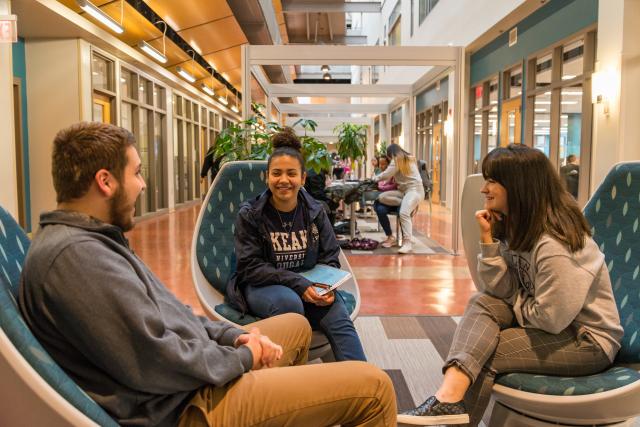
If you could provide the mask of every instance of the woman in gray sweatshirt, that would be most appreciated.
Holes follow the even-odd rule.
[[[565,190],[555,168],[541,151],[521,145],[496,148],[487,155],[482,164],[482,172],[486,182],[481,191],[485,196],[485,207],[475,214],[481,237],[481,253],[478,257],[479,293],[472,297],[459,324],[448,356],[443,368],[444,380],[437,392],[418,407],[398,416],[398,421],[414,424],[427,421],[447,423],[465,422],[469,416],[472,427],[479,423],[488,403],[496,374],[515,372],[568,376],[590,375],[603,370],[613,362],[623,334],[604,257],[591,236],[590,227],[571,195]]]

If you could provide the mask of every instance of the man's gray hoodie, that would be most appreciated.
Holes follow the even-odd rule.
[[[190,308],[179,302],[133,252],[119,228],[76,212],[55,211],[42,214],[39,231],[32,243],[25,262],[20,290],[19,305],[29,327],[58,364],[100,405],[121,425],[176,425],[179,415],[196,390],[205,385],[221,386],[249,371],[252,365],[252,356],[249,347],[233,348],[233,342],[243,331],[223,322],[216,322],[194,315]]]

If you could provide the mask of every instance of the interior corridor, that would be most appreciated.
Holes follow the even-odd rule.
[[[468,271],[465,255],[352,255],[348,257],[359,285],[362,299],[360,315],[461,315],[468,300],[475,289]],[[132,248],[182,302],[193,307],[196,314],[204,314],[196,296],[192,280],[190,266],[191,240],[201,203],[193,203],[171,212],[140,220],[128,235]],[[427,206],[422,207],[414,220],[417,230],[426,234],[430,232],[432,238],[447,247],[451,245],[450,216],[445,208],[434,205],[430,221]]]

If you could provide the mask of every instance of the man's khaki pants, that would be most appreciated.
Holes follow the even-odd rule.
[[[180,418],[180,427],[205,426],[233,427],[238,426],[298,426],[302,427],[321,426],[396,426],[396,402],[392,384],[388,376],[379,369],[367,363],[355,361],[306,365],[311,334],[310,326],[305,318],[297,314],[284,314],[248,325],[244,328],[258,327],[262,333],[284,348],[283,356],[277,367],[249,372],[222,387],[205,386],[199,390],[190,402]]]

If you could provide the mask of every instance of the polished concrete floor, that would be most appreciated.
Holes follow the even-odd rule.
[[[464,256],[444,255],[359,255],[348,257],[359,285],[362,299],[360,315],[461,315],[468,300],[475,289],[469,274]],[[193,307],[197,314],[204,314],[195,293],[190,270],[190,247],[195,224],[200,207],[198,202],[182,207],[170,213],[162,214],[140,220],[128,235],[132,248],[150,267],[153,271],[182,302]],[[451,220],[448,210],[434,205],[431,217],[426,202],[414,219],[414,226],[447,248],[451,248]]]

